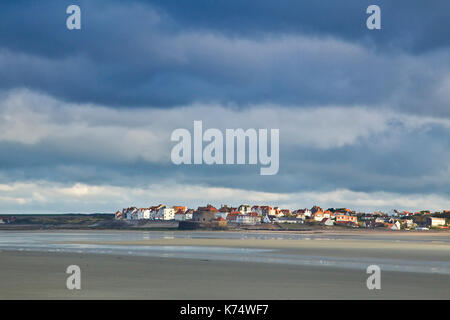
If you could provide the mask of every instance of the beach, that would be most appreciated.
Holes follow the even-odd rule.
[[[345,234],[297,235],[197,232],[174,233],[106,232],[72,232],[11,233],[0,233],[0,299],[7,299],[450,299],[450,247],[447,234],[408,235],[391,233],[381,234]],[[377,262],[381,267],[381,290],[368,290],[366,284],[367,277],[366,266]],[[65,269],[70,265],[78,265],[81,270],[81,290],[67,290]],[[24,248],[28,239],[36,245]]]

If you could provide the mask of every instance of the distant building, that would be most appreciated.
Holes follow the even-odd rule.
[[[298,218],[305,220],[307,218],[311,217],[312,213],[309,209],[305,208],[306,209],[299,209],[293,212],[292,214]]]
[[[242,214],[236,216],[236,220],[235,222],[239,224],[252,225],[254,225],[260,222],[260,218],[258,216],[254,216],[249,214],[242,215]]]
[[[250,209],[252,209],[250,205],[246,204],[242,205],[240,205],[238,209],[238,211],[242,213],[243,214],[248,214],[253,211]]]
[[[445,218],[431,217],[427,217],[426,220],[427,226],[432,227],[436,227],[445,226],[446,222]]]
[[[349,215],[343,214],[338,214],[340,215],[336,215],[336,223],[352,223],[356,224],[357,222],[357,218],[358,217]]]
[[[335,215],[332,212],[328,211],[322,212],[324,211],[316,211],[312,216],[314,220],[320,222],[325,218],[329,219],[333,217]]]
[[[215,220],[216,220],[216,214],[218,211],[216,208],[209,204],[205,207],[198,207],[197,212],[196,210],[193,214],[192,221],[197,222],[204,222],[202,223],[211,222]]]
[[[156,215],[155,219],[160,220],[174,220],[175,218],[175,211],[173,208],[169,208],[165,206],[162,206],[158,211]]]
[[[176,212],[181,212],[185,213],[187,211],[187,207],[185,206],[173,206],[173,208],[175,211]]]
[[[394,230],[399,230],[401,229],[401,225],[399,221],[395,221],[394,223],[390,224],[388,224],[389,229]]]
[[[324,211],[321,207],[317,206],[313,206],[311,209],[311,213],[314,214],[318,212],[322,212]]]
[[[276,211],[270,206],[253,206],[251,209],[252,212],[256,212],[259,216],[266,216],[264,215],[274,216],[276,215]]]
[[[279,217],[281,218],[277,218],[277,222],[280,223],[284,223],[299,224],[303,224],[304,222],[304,220],[299,218],[293,217]]]

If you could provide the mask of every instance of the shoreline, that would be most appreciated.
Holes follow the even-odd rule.
[[[378,235],[391,234],[395,235],[434,236],[439,236],[448,235],[450,239],[450,229],[420,230],[400,230],[378,229],[366,229],[336,228],[332,229],[324,228],[313,228],[306,230],[261,229],[238,229],[222,230],[206,229],[184,230],[176,228],[150,228],[146,229],[142,228],[123,228],[119,229],[111,228],[103,228],[99,229],[95,228],[50,228],[48,229],[40,227],[35,229],[31,228],[6,228],[0,225],[0,232],[4,231],[9,232],[67,232],[67,233],[80,231],[91,232],[177,232],[220,233],[260,233],[277,234],[281,233],[286,234],[338,234],[342,235],[347,234],[351,235],[358,234]]]

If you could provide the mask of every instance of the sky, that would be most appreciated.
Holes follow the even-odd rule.
[[[216,205],[265,204],[295,209],[319,205],[323,207],[348,207],[359,211],[424,210],[438,211],[450,208],[450,4],[449,0],[421,1],[348,0],[344,1],[194,0],[185,1],[53,0],[5,0],[0,3],[0,213],[23,213],[112,212],[128,206],[146,207],[159,204],[197,206],[209,203]],[[194,120],[202,120],[204,128],[233,129],[263,128],[280,130],[279,172],[275,176],[260,176],[259,165],[174,165],[169,157],[175,142],[169,141],[172,131],[179,128],[193,129]],[[373,3],[381,7],[381,30],[368,30],[366,8]],[[66,9],[71,3],[81,7],[81,30],[68,30]]]

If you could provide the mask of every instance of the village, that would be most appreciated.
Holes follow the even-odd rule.
[[[314,206],[310,209],[306,208],[293,210],[276,207],[244,204],[237,207],[230,207],[224,204],[218,209],[210,204],[204,207],[199,207],[195,210],[189,209],[185,206],[175,206],[171,207],[161,204],[145,208],[130,207],[119,210],[115,213],[115,219],[130,221],[138,220],[155,221],[179,221],[180,225],[191,226],[199,225],[208,226],[215,225],[223,227],[230,226],[253,226],[267,224],[299,224],[313,226],[342,226],[352,228],[382,228],[390,230],[416,230],[447,229],[450,225],[450,209],[432,213],[428,210],[415,212],[393,210],[389,213],[378,212],[364,213],[345,208],[330,208],[325,210],[318,206]]]

